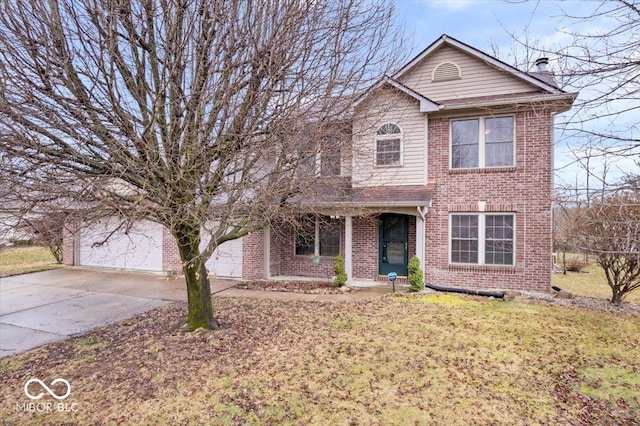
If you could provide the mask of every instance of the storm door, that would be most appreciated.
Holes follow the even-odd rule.
[[[390,272],[396,272],[398,276],[407,276],[408,256],[408,221],[406,215],[385,214],[380,216],[379,235],[379,274],[386,275]]]

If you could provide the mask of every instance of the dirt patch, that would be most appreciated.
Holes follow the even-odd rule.
[[[619,314],[640,316],[640,305],[629,302],[624,302],[619,305],[612,305],[609,300],[601,298],[577,296],[571,299],[564,299],[556,297],[554,292],[546,293],[522,292],[522,295],[516,297],[516,301],[532,303],[538,303],[559,306],[563,306],[574,307],[615,314]]]

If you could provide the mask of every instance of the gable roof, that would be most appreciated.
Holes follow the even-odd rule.
[[[437,103],[424,96],[412,89],[402,84],[393,78],[385,76],[371,87],[354,101],[354,106],[356,106],[369,96],[369,94],[374,91],[385,85],[389,85],[411,97],[419,101],[420,105],[420,112],[432,112],[440,110],[441,106]]]
[[[510,74],[538,88],[554,94],[560,94],[567,93],[557,87],[507,64],[492,56],[485,53],[450,36],[443,34],[442,36],[402,67],[392,76],[394,80],[399,78],[419,63],[426,57],[444,45],[448,45],[458,49],[486,63]]]

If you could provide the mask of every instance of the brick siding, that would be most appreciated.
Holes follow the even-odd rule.
[[[551,116],[549,111],[516,112],[516,160],[514,168],[477,170],[449,171],[449,118],[429,119],[429,151],[428,164],[430,177],[436,180],[433,208],[429,210],[426,221],[425,281],[430,283],[453,287],[549,291],[551,275],[551,197],[552,179]],[[449,265],[449,213],[454,212],[479,212],[478,201],[486,202],[485,212],[515,212],[516,219],[515,252],[515,267]]]
[[[79,260],[75,259],[76,250],[75,249],[76,233],[76,229],[75,223],[71,222],[67,222],[63,228],[63,240],[62,244],[63,258],[63,264],[71,266],[75,265]]]
[[[171,271],[177,275],[182,275],[182,264],[176,240],[175,239],[167,228],[163,226],[162,247],[163,252],[162,255],[162,269],[165,271]]]

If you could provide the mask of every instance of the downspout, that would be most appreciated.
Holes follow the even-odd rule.
[[[426,216],[430,207],[432,206],[432,200],[430,200],[428,205],[416,207],[421,220],[421,229],[419,234],[417,229],[416,232],[416,241],[419,235],[421,237],[419,242],[421,246],[419,249],[420,251],[420,266],[423,271],[425,270],[426,256]],[[416,248],[418,251],[418,244],[416,244]],[[415,242],[418,243],[418,241]]]

